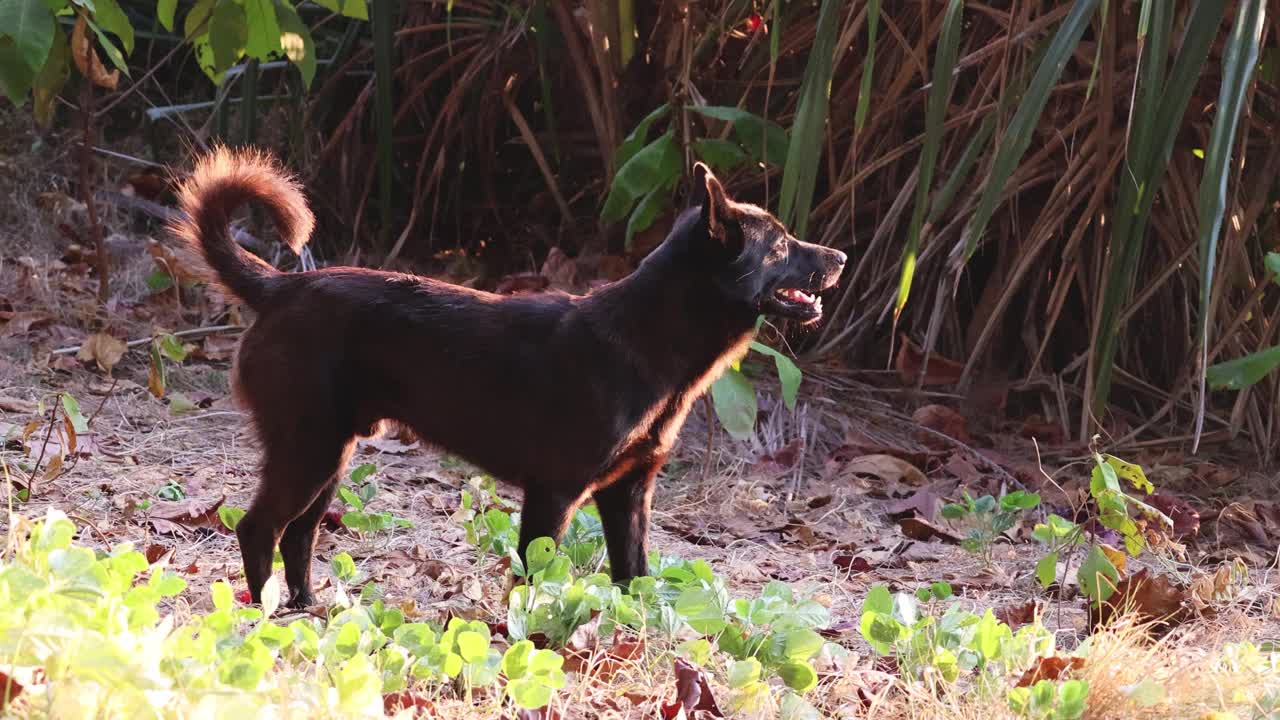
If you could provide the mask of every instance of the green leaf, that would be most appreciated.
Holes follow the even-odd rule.
[[[727,678],[727,684],[732,689],[739,689],[759,680],[762,673],[761,663],[755,658],[746,658],[746,659],[734,662],[730,665]]]
[[[456,640],[459,654],[465,662],[472,663],[484,659],[487,653],[490,643],[489,639],[478,632],[472,631],[463,631],[458,634]]]
[[[667,114],[670,106],[664,103],[644,117],[614,152],[614,168],[621,168],[646,145],[649,130],[653,123]]]
[[[1036,569],[1036,576],[1038,581],[1042,587],[1047,588],[1051,586],[1056,579],[1058,556],[1058,552],[1054,551],[1045,555],[1037,562]]]
[[[1082,35],[1091,22],[1098,0],[1076,0],[1051,42],[997,148],[994,161],[975,210],[962,234],[964,245],[963,260],[967,261],[972,256],[1010,177],[1033,138],[1042,112],[1067,62],[1074,53]]]
[[[779,198],[779,217],[784,224],[792,228],[798,238],[805,239],[822,152],[827,135],[826,131],[834,60],[838,35],[843,24],[839,17],[846,4],[838,0],[823,0],[819,13],[814,41],[808,48],[808,57],[792,127]]]
[[[273,54],[281,51],[281,29],[278,23],[276,9],[272,0],[242,0],[247,24],[246,52],[250,57],[265,61]]]
[[[672,187],[661,186],[652,190],[642,198],[631,215],[626,228],[625,243],[625,248],[630,249],[635,235],[651,227],[653,223],[669,205]]]
[[[746,154],[737,143],[727,140],[714,138],[696,140],[692,144],[695,155],[717,172],[727,172],[736,168],[748,159]]]
[[[0,42],[0,88],[15,106],[20,107],[25,103],[27,96],[31,89],[36,73],[26,62],[16,45]]]
[[[1053,544],[1063,540],[1075,533],[1078,527],[1075,523],[1056,514],[1051,514],[1048,518],[1048,524],[1038,524],[1034,527],[1032,535],[1035,539],[1048,544]]]
[[[1135,489],[1143,491],[1148,494],[1153,492],[1154,488],[1139,465],[1127,462],[1109,454],[1103,454],[1105,461],[1115,472],[1118,478],[1128,481]]]
[[[896,322],[908,300],[915,272],[921,232],[925,217],[950,97],[961,36],[961,28],[964,0],[949,0],[946,11],[934,60],[933,71],[927,101],[924,142],[919,161],[914,206],[909,225],[901,263],[898,294],[894,310],[894,321]]]
[[[690,587],[681,592],[674,604],[674,609],[696,632],[706,635],[713,635],[722,631],[728,624],[724,608],[713,591],[704,587]]]
[[[224,505],[218,507],[218,515],[220,520],[227,529],[234,531],[246,513],[245,509]]]
[[[63,392],[60,397],[63,410],[66,417],[71,420],[74,431],[78,434],[88,433],[88,422],[81,413],[79,403],[71,394]]]
[[[714,410],[722,425],[729,434],[736,439],[743,440],[750,437],[754,430],[757,411],[757,402],[754,388],[750,382],[740,371],[729,368],[710,386]]]
[[[877,45],[877,39],[878,27],[881,9],[881,0],[869,0],[867,7],[867,30],[868,34],[859,91],[855,113],[855,134],[861,131],[865,124],[871,98],[874,63]]]
[[[1058,703],[1054,715],[1054,720],[1075,720],[1081,717],[1084,713],[1089,692],[1089,685],[1087,681],[1082,679],[1075,679],[1064,682],[1058,691]]]
[[[331,567],[335,576],[340,580],[344,582],[350,582],[356,577],[357,569],[353,559],[347,552],[340,552],[331,559]]]
[[[1007,494],[1001,497],[1000,504],[1002,509],[1007,511],[1026,510],[1033,509],[1039,506],[1041,499],[1040,494],[1019,490]]]
[[[931,594],[938,600],[944,601],[953,596],[953,590],[951,585],[944,581],[938,581],[932,583],[930,587]]]
[[[1078,571],[1078,579],[1082,592],[1096,605],[1108,599],[1112,594],[1119,579],[1117,570],[1098,545],[1094,545]]]
[[[243,6],[232,0],[218,0],[209,21],[208,35],[209,43],[212,51],[215,71],[222,72],[233,66],[244,52],[248,37],[248,28]]]
[[[186,39],[192,40],[200,36],[206,36],[209,32],[209,21],[217,0],[198,0],[187,14],[184,21],[184,35]]]
[[[129,76],[129,69],[124,57],[119,48],[110,40],[99,26],[94,20],[86,18],[86,24],[93,30],[101,48],[115,67],[125,76]]]
[[[1242,357],[1216,364],[1206,370],[1206,381],[1215,389],[1241,390],[1252,386],[1280,366],[1280,344]]]
[[[210,585],[211,598],[216,610],[230,611],[234,605],[233,593],[231,587],[227,582],[219,580]]]
[[[177,0],[158,0],[157,5],[157,17],[162,26],[166,30],[170,32],[174,31],[174,21],[177,4]]]
[[[778,720],[821,720],[822,716],[817,709],[802,698],[792,693],[785,693],[780,702]],[[878,3],[878,0],[872,1]],[[778,3],[774,6],[782,4]]]
[[[787,659],[795,661],[805,661],[818,654],[821,650],[824,644],[823,638],[813,630],[805,628],[797,628],[787,632],[784,638],[783,653]]]
[[[617,170],[601,214],[601,219],[607,223],[617,222],[627,215],[638,200],[657,189],[673,185],[680,177],[682,170],[681,154],[674,137],[674,131],[669,131],[642,148],[624,165]]]
[[[1273,281],[1280,283],[1280,253],[1274,252],[1267,252],[1264,258],[1264,264]],[[1277,53],[1280,54],[1280,49],[1277,49]]]
[[[178,363],[183,362],[186,358],[187,352],[180,339],[174,335],[165,333],[157,337],[157,342],[160,353],[172,361]]]
[[[366,0],[314,0],[320,5],[334,12],[338,12],[345,16],[361,20],[369,20]]]
[[[789,140],[786,131],[779,125],[744,110],[730,106],[689,106],[688,109],[710,118],[732,123],[734,133],[753,160],[781,166],[788,156]]]
[[[525,553],[527,564],[527,572],[530,577],[539,572],[545,570],[556,556],[556,543],[551,537],[538,537],[530,542]]]
[[[53,44],[56,23],[53,14],[45,0],[4,0],[0,5],[0,37],[8,36],[18,59],[25,65],[28,82],[45,63]],[[21,104],[21,100],[11,97],[15,104]],[[24,98],[27,93],[24,89],[19,98]]]
[[[151,272],[145,279],[145,283],[151,292],[162,292],[171,288],[174,283],[173,278],[167,273],[161,270],[157,269]]]
[[[751,349],[773,357],[781,386],[784,402],[789,411],[794,411],[798,394],[798,388],[802,379],[802,373],[793,360],[775,349],[756,341],[752,341],[750,345]]]
[[[372,463],[364,463],[353,469],[350,475],[350,480],[353,485],[360,485],[367,478],[377,470],[377,466]]]
[[[308,27],[304,24],[294,8],[281,1],[275,7],[280,33],[279,42],[287,58],[299,69],[305,88],[310,89],[316,73],[317,63],[313,38]]]
[[[969,510],[963,505],[955,503],[946,503],[939,511],[944,519],[954,520],[962,518]]]
[[[1203,367],[1207,363],[1209,348],[1209,316],[1219,239],[1226,210],[1229,169],[1239,121],[1257,63],[1259,47],[1265,21],[1265,0],[1245,0],[1238,4],[1232,31],[1225,47],[1221,83],[1198,198],[1198,230],[1200,257],[1200,311],[1197,326]],[[1204,406],[1204,380],[1202,376],[1196,427],[1197,441],[1203,420]]]
[[[502,662],[502,670],[509,680],[516,680],[525,676],[529,668],[529,658],[535,649],[533,643],[528,640],[522,640],[509,647],[504,654]]]
[[[54,102],[70,76],[70,54],[65,34],[55,31],[52,45],[43,66],[32,80],[31,85],[33,100],[33,113],[38,124],[46,128],[51,124],[55,107]]]
[[[817,675],[813,667],[807,662],[788,661],[778,669],[778,675],[788,687],[797,692],[805,693],[817,686]]]
[[[93,14],[93,18],[104,31],[114,34],[121,40],[126,54],[131,54],[134,47],[134,30],[126,15],[115,0],[94,0],[95,8]]]

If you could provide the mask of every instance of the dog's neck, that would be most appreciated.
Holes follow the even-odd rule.
[[[717,285],[698,256],[703,251],[695,243],[706,240],[697,236],[697,228],[679,221],[670,237],[649,255],[630,276],[601,291],[625,297],[627,301],[608,303],[609,315],[602,318],[610,333],[627,337],[629,345],[643,354],[645,363],[670,372],[691,382],[697,380],[711,367],[722,361],[727,353],[737,353],[754,333],[757,310],[730,300]]]

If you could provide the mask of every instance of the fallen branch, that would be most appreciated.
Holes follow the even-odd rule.
[[[171,333],[176,337],[185,339],[243,330],[245,326],[237,325],[218,325],[179,331]],[[82,346],[78,346],[57,349],[51,352],[51,356],[58,356],[78,353]],[[153,337],[143,338],[126,342],[126,348],[130,349],[151,343]]]
[[[144,215],[167,222],[181,216],[180,211],[165,205],[115,191],[99,190],[95,195],[96,199],[119,208],[138,212]],[[265,255],[268,247],[266,242],[232,224],[231,229],[232,238],[240,245],[261,255]]]

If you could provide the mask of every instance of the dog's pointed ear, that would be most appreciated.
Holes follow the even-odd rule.
[[[692,190],[693,203],[702,205],[701,215],[711,235],[723,240],[725,215],[728,211],[728,199],[723,187],[707,165],[699,161],[694,167],[694,186]]]

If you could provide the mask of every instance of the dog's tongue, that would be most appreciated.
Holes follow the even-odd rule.
[[[814,297],[797,289],[787,289],[783,291],[783,295],[789,300],[793,302],[810,304],[816,301]]]

